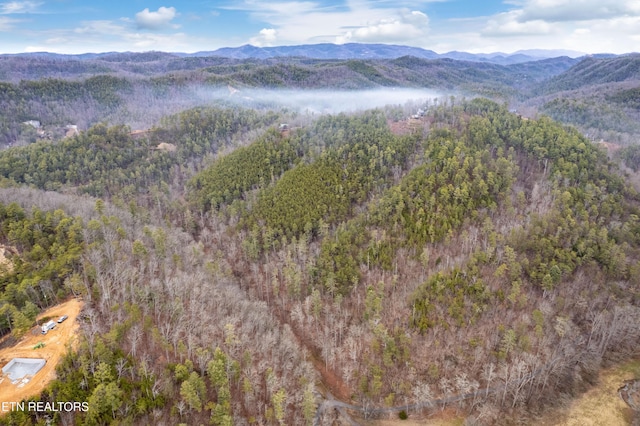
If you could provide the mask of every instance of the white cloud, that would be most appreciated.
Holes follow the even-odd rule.
[[[42,3],[38,2],[28,1],[12,1],[14,2],[0,3],[0,14],[18,14],[31,13],[35,12]]]
[[[64,37],[54,37],[46,40],[45,43],[48,45],[62,45],[66,44],[70,41],[68,38]]]
[[[145,29],[157,30],[169,27],[172,28],[176,28],[176,26],[171,24],[171,22],[177,15],[175,7],[167,7],[161,6],[157,11],[153,12],[146,8],[140,12],[136,13],[135,18],[138,28]]]
[[[147,33],[143,34],[139,33],[133,33],[131,34],[127,34],[123,37],[127,43],[130,43],[136,48],[132,50],[160,50],[168,52],[184,50],[188,49],[190,45],[187,35],[183,33],[163,34],[151,34]]]
[[[638,38],[640,35],[640,16],[626,16],[605,20],[595,21],[588,27],[589,33],[580,32],[569,37],[567,41],[577,46],[583,46],[584,51],[593,52],[605,52],[622,53],[638,51]]]
[[[520,18],[522,22],[537,20],[543,20],[549,22],[561,22],[599,20],[640,14],[640,2],[637,0],[527,0],[523,6]]]
[[[77,34],[98,35],[109,35],[123,34],[126,32],[126,28],[120,25],[115,24],[111,21],[105,20],[98,20],[94,21],[86,21],[82,23],[82,26],[74,29],[73,32]]]
[[[574,30],[572,35],[580,37],[587,36],[591,33],[591,30],[588,28],[579,28],[575,30]]]
[[[17,23],[21,21],[1,16],[0,17],[0,32],[5,32],[12,31]]]
[[[309,1],[296,1],[270,2],[263,0],[246,0],[246,2],[226,7],[226,9],[239,10],[249,13],[251,19],[268,24],[265,28],[277,31],[277,44],[296,44],[322,42],[345,42],[349,41],[374,42],[398,42],[412,44],[425,44],[429,20],[426,14],[418,10],[398,7],[408,2],[400,0],[396,2],[378,1],[348,0],[343,4],[329,6]],[[276,40],[265,40],[265,33],[250,39],[250,42],[272,43]]]
[[[538,20],[525,21],[521,20],[522,11],[517,10],[498,14],[490,18],[482,32],[484,36],[516,36],[539,35],[549,34],[553,32],[554,28],[550,23],[537,19]]]
[[[594,31],[605,32],[610,32],[629,35],[630,34],[640,35],[640,16],[626,16],[613,19],[594,22],[591,27]]]
[[[316,11],[321,10],[321,6],[317,3],[309,2],[303,2],[296,1],[292,2],[252,2],[248,3],[249,7],[247,10],[251,11],[257,17],[261,17],[265,19],[271,20],[278,17],[293,17]]]
[[[145,51],[152,50],[189,52],[202,49],[207,41],[194,37],[190,37],[182,32],[162,33],[138,31],[127,21],[94,20],[96,21],[83,21],[80,26],[72,29],[60,29],[43,32],[43,39],[26,48],[20,48],[20,50],[29,49],[29,51],[44,51],[74,53],[115,51]]]
[[[422,12],[414,10],[407,13],[405,13],[404,16],[405,21],[418,26],[422,26],[426,27],[429,22],[428,16]]]
[[[340,44],[350,42],[401,42],[406,40],[415,39],[425,35],[429,20],[427,16],[423,13],[418,11],[402,12],[399,17],[388,19],[383,19],[358,28],[346,31],[345,33],[336,37],[336,43]]]
[[[210,50],[217,47],[249,43],[261,46],[326,42],[377,42],[413,45],[441,52],[459,50],[477,53],[498,51],[509,52],[530,48],[575,50],[592,53],[602,52],[623,53],[640,49],[640,0],[503,0],[503,12],[488,16],[477,16],[454,20],[436,20],[427,16],[429,0],[345,0],[331,4],[318,0],[241,0],[198,15],[185,9],[180,16],[175,7],[164,6],[153,10],[146,8],[125,18],[108,17],[76,24],[77,28],[62,28],[36,31],[37,16],[30,16],[30,25],[24,25],[25,13],[42,14],[43,4],[52,5],[41,0],[0,0],[0,31],[5,37],[3,48],[22,52],[27,44],[36,49],[54,51],[62,49],[78,52],[109,50],[164,50],[181,51]],[[207,20],[222,20],[230,10],[238,17],[245,13],[253,27],[247,34],[241,24],[233,34],[201,36],[176,32],[178,17],[198,22],[188,28],[201,31]],[[219,19],[216,11],[223,12]]]
[[[626,53],[638,50],[636,37],[640,35],[640,1],[636,0],[521,0],[509,2],[516,7],[508,12],[500,13],[487,18],[480,24],[481,19],[477,18],[473,22],[479,25],[475,30],[480,48],[483,44],[487,52],[490,48],[507,52],[529,48],[554,49],[565,49],[593,53],[605,52],[614,53]],[[465,50],[472,50],[478,43],[473,42]],[[449,38],[459,37],[459,33]]]
[[[277,36],[277,31],[272,28],[264,28],[260,31],[258,36],[253,37],[249,40],[249,44],[259,47],[272,46],[276,40]]]

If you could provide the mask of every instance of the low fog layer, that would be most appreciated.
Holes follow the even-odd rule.
[[[160,91],[139,84],[130,93],[119,93],[114,99],[120,100],[107,108],[90,98],[73,99],[67,102],[52,104],[34,100],[29,107],[29,120],[39,121],[48,130],[63,128],[68,124],[75,125],[80,130],[85,130],[98,123],[103,122],[112,125],[124,124],[135,130],[147,129],[156,125],[165,117],[195,107],[237,107],[258,109],[285,110],[300,114],[335,114],[343,112],[352,112],[388,106],[402,106],[406,114],[412,114],[420,107],[450,94],[423,89],[391,88],[349,91],[327,90],[308,90],[241,88],[237,89],[230,86],[214,88],[202,85],[184,86],[172,86]],[[21,143],[9,133],[5,141],[0,141],[0,145],[9,143]],[[26,138],[22,143],[27,143]]]
[[[352,91],[302,90],[237,89],[230,87],[223,90],[207,91],[200,90],[199,94],[203,100],[229,102],[246,107],[263,108],[286,108],[299,112],[329,114],[370,109],[390,105],[403,105],[409,102],[425,102],[440,97],[443,93],[422,89],[392,88]]]

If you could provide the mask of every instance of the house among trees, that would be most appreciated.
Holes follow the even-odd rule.
[[[33,127],[36,129],[38,129],[41,127],[41,123],[37,120],[30,120],[23,122],[23,124],[32,126]]]
[[[79,134],[78,127],[77,125],[73,125],[69,124],[65,126],[66,131],[65,133],[65,137],[71,137],[75,136]]]
[[[288,136],[290,131],[290,129],[289,125],[285,123],[281,123],[279,126],[279,130],[282,136]]]
[[[177,149],[176,145],[170,143],[160,142],[155,148],[155,150],[169,152],[175,152]]]
[[[416,111],[416,114],[412,115],[411,118],[415,119],[419,119],[425,116],[425,111],[421,108]]]
[[[38,138],[43,139],[52,139],[53,134],[49,131],[46,131],[39,120],[27,120],[29,121],[22,122],[22,124],[33,127],[36,130],[36,134]]]
[[[130,132],[130,136],[134,139],[136,140],[147,137],[151,131],[151,129],[144,129],[142,130],[134,130]]]

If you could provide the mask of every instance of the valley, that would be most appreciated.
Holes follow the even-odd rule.
[[[0,132],[5,149],[0,151],[0,244],[7,247],[0,280],[0,329],[4,335],[24,336],[43,311],[70,297],[83,298],[75,353],[63,356],[53,381],[36,398],[41,401],[87,401],[89,411],[47,413],[56,424],[357,424],[418,424],[431,418],[478,424],[526,423],[561,409],[573,398],[604,398],[597,379],[612,389],[619,377],[604,368],[633,360],[640,340],[640,198],[629,173],[638,169],[634,102],[638,80],[635,56],[572,59],[565,57],[506,63],[406,56],[370,59],[280,57],[259,59],[150,53],[65,58],[30,55],[0,57]],[[11,412],[0,424],[39,424],[43,413]],[[73,123],[79,131],[42,137],[30,120],[56,130]]]

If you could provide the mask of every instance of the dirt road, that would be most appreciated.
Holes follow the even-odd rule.
[[[56,328],[44,335],[40,333],[40,327],[35,327],[22,338],[18,343],[11,347],[0,349],[0,367],[4,367],[12,358],[41,358],[46,360],[45,366],[27,383],[21,386],[12,384],[7,377],[0,378],[0,402],[17,402],[40,393],[56,376],[55,368],[61,358],[66,352],[68,343],[74,346],[76,342],[75,336],[79,326],[76,320],[82,308],[82,302],[74,299],[62,304],[54,306],[38,316],[39,320],[48,316],[55,321],[62,315],[68,315],[68,319],[62,323],[56,324]],[[40,343],[44,343],[43,347],[36,349],[33,348]]]

